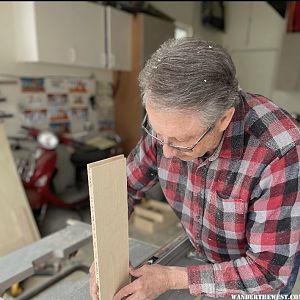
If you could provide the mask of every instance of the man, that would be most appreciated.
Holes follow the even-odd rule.
[[[184,267],[173,267],[154,265],[146,265],[129,273],[137,279],[123,288],[115,295],[114,300],[126,299],[131,300],[154,299],[169,289],[188,289],[192,295],[205,295],[213,297],[229,297],[234,294],[254,294],[281,291],[289,294],[297,276],[299,263],[295,257],[299,249],[300,229],[299,169],[300,143],[300,133],[296,122],[290,115],[263,96],[246,93],[239,89],[234,65],[228,53],[215,43],[191,38],[166,41],[152,56],[142,71],[139,78],[146,114],[142,127],[145,133],[127,160],[129,212],[133,212],[133,206],[149,188],[159,181],[166,199],[180,220],[195,250],[207,260],[207,264]],[[91,294],[96,292],[95,282],[91,279]],[[283,290],[286,285],[289,290]]]

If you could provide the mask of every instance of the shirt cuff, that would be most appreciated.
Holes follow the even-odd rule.
[[[206,294],[212,297],[216,297],[216,288],[214,272],[213,267],[211,264],[204,264],[206,265],[189,266],[187,267],[188,277],[189,290],[191,295],[197,296],[201,294]]]

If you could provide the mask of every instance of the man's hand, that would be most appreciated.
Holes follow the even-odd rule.
[[[156,265],[144,265],[138,269],[134,269],[130,270],[130,274],[137,279],[131,283],[124,287],[114,296],[113,300],[120,300],[126,297],[127,300],[150,300],[155,299],[161,294],[170,289],[183,289],[188,288],[188,280],[186,268],[178,267],[171,267]]]
[[[96,280],[95,262],[93,262],[89,270],[90,276],[89,284],[90,288],[90,295],[92,298],[92,300],[100,300],[99,297],[99,291]],[[129,271],[133,270],[133,268],[130,262],[129,263]]]
[[[95,263],[96,262],[93,262],[89,270],[90,276],[89,284],[90,288],[90,295],[92,298],[92,300],[99,300],[98,293],[98,289],[96,281]]]

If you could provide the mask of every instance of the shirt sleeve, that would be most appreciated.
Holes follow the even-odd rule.
[[[247,247],[245,256],[237,259],[220,263],[216,263],[187,267],[190,293],[194,295],[205,294],[212,297],[229,297],[233,294],[254,294],[265,293],[284,288],[291,273],[295,253],[299,250],[300,228],[299,159],[300,147],[296,146],[280,158],[278,158],[266,167],[252,193],[248,209],[246,229]]]
[[[157,167],[157,161],[156,144],[153,140],[149,135],[143,135],[142,137],[134,149],[132,150],[127,159],[127,179],[128,201],[128,212],[130,216],[133,211],[133,207],[135,203],[143,197],[144,193],[148,190],[158,182]]]

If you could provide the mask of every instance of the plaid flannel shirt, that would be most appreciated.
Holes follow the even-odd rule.
[[[159,181],[166,199],[178,217],[195,249],[208,260],[206,265],[187,266],[190,293],[194,295],[205,294],[212,297],[227,297],[232,294],[263,293],[281,289],[286,283],[291,273],[295,253],[299,250],[300,230],[299,168],[300,144],[300,134],[296,121],[286,112],[265,97],[241,92],[241,101],[218,147],[212,155],[204,160],[200,158],[187,162],[175,158],[167,159],[162,152],[162,148],[149,135],[144,135],[127,159],[127,166],[129,213],[132,213],[134,203],[142,197],[143,193]]]

